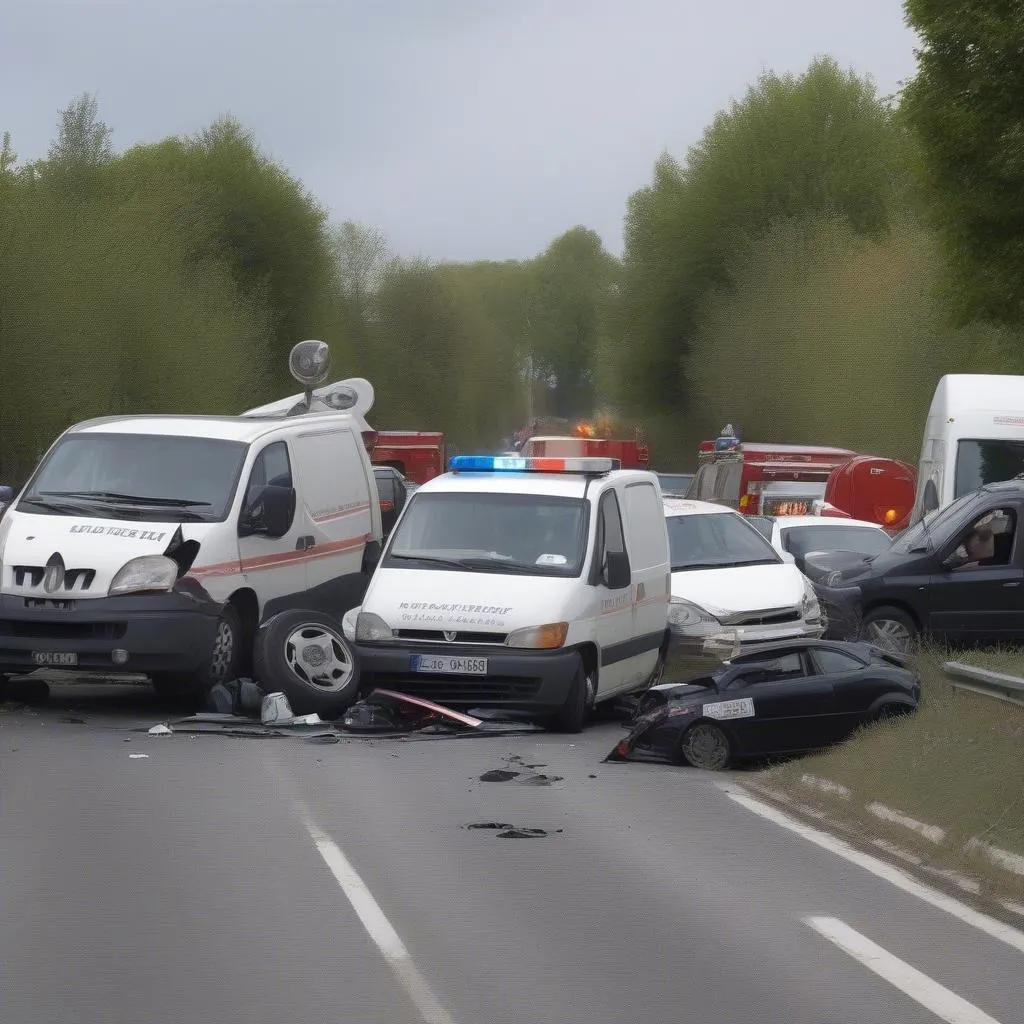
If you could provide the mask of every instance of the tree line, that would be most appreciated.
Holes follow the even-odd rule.
[[[379,429],[442,429],[458,446],[494,449],[530,416],[614,417],[625,431],[642,425],[660,469],[692,467],[695,445],[729,420],[754,439],[831,444],[914,459],[933,386],[942,372],[1024,372],[1020,334],[1024,313],[1024,140],[1021,24],[992,0],[970,0],[943,14],[931,0],[907,0],[907,17],[921,37],[918,75],[898,97],[880,97],[871,79],[820,57],[802,75],[765,74],[715,118],[699,141],[681,156],[661,155],[646,183],[626,202],[624,256],[613,259],[593,230],[574,226],[530,261],[460,263],[399,259],[372,225],[333,223],[302,183],[263,153],[251,132],[229,117],[194,135],[115,151],[94,97],[82,95],[62,111],[46,158],[22,163],[8,134],[0,152],[0,479],[21,479],[61,429],[86,417],[123,412],[233,413],[294,391],[285,366],[294,342],[314,336],[331,342],[337,376],[366,375],[378,390],[373,422]]]

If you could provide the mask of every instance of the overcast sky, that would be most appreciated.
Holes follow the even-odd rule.
[[[885,95],[914,74],[914,36],[903,25],[901,0],[327,0],[220,0],[0,0],[0,131],[9,130],[22,159],[44,156],[60,109],[82,91],[97,93],[102,117],[113,128],[115,147],[198,131],[220,114],[231,112],[255,132],[264,150],[301,178],[337,220],[355,219],[379,228],[399,253],[447,259],[524,258],[537,254],[557,235],[580,222],[594,229],[619,254],[626,197],[649,180],[652,164],[663,149],[681,156],[715,114],[765,70],[802,72],[815,55],[832,54],[844,66],[872,75]]]

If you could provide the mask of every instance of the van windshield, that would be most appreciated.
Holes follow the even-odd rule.
[[[718,513],[668,516],[666,520],[669,540],[672,571],[721,568],[780,563],[782,559],[760,532],[744,521],[744,517],[733,511]]]
[[[545,495],[467,492],[449,493],[417,493],[412,497],[394,533],[383,564],[390,567],[454,570],[535,576],[580,577],[586,552],[587,504],[581,499]]]
[[[955,489],[954,497],[958,498],[987,484],[1009,480],[1024,472],[1024,440],[963,439],[958,442],[954,485]]]
[[[18,505],[18,510],[38,514],[91,516],[101,518],[126,518],[172,522],[224,520],[228,514],[249,444],[221,439],[179,436],[88,432],[68,435],[54,447],[37,470]]]

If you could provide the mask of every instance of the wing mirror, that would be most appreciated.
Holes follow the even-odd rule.
[[[239,526],[239,537],[259,535],[274,539],[284,536],[291,527],[296,507],[296,493],[294,488],[271,485],[266,485],[260,489],[244,509]]]
[[[603,581],[609,590],[622,590],[631,584],[631,571],[627,552],[606,552],[604,570],[602,576]]]

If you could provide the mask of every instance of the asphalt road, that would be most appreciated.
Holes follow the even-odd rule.
[[[0,1016],[6,1024],[77,1024],[423,1022],[443,1024],[655,1024],[700,1021],[784,1024],[1024,1023],[1024,933],[993,935],[750,810],[723,790],[743,777],[601,761],[622,730],[606,722],[575,738],[547,735],[421,741],[355,740],[322,747],[300,738],[152,737],[131,730],[167,719],[146,690],[58,690],[46,709],[0,713]],[[550,785],[479,781],[482,773],[501,768],[561,777]],[[465,825],[485,822],[551,830],[547,836],[515,839]]]

